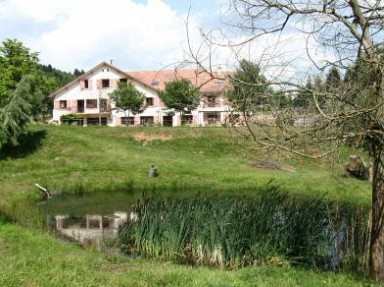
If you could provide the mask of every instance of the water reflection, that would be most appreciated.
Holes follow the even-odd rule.
[[[109,250],[118,246],[129,256],[155,256],[165,257],[189,264],[202,264],[235,267],[260,264],[268,261],[271,255],[291,261],[295,264],[303,264],[337,271],[346,268],[352,270],[364,270],[367,238],[367,210],[346,205],[326,201],[321,198],[308,200],[299,198],[292,198],[278,190],[272,190],[253,198],[206,195],[182,196],[135,195],[122,193],[106,194],[93,194],[89,196],[55,197],[42,207],[46,210],[49,221],[62,237],[77,241],[84,247],[93,246],[101,250]],[[111,245],[112,240],[117,244]]]
[[[42,211],[46,214],[49,226],[56,230],[59,237],[64,239],[78,242],[82,247],[94,247],[98,249],[105,247],[106,243],[117,239],[125,223],[129,220],[134,220],[138,216],[130,212],[132,202],[137,199],[131,193],[117,192],[115,193],[94,193],[90,195],[73,196],[65,195],[56,196],[52,198],[43,205],[39,205]]]
[[[92,246],[93,247],[101,248],[104,241],[110,239],[116,239],[127,220],[128,214],[127,212],[116,212],[111,215],[87,215],[79,217],[66,215],[55,215],[55,227],[58,233],[63,237],[77,241],[84,247]]]

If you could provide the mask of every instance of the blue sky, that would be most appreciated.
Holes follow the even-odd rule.
[[[22,42],[34,52],[39,52],[40,63],[47,64],[68,71],[72,71],[76,68],[85,70],[103,61],[114,60],[114,64],[125,70],[147,70],[158,69],[182,60],[184,56],[183,52],[186,48],[186,31],[185,22],[188,10],[191,5],[190,30],[197,35],[199,28],[211,26],[219,23],[220,7],[227,0],[111,0],[107,1],[103,0],[0,0],[0,42],[8,38],[17,39]]]

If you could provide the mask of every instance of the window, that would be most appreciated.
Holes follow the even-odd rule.
[[[218,114],[208,114],[208,124],[216,124],[218,120]]]
[[[154,104],[154,99],[150,97],[148,98],[146,98],[146,106],[153,106]]]
[[[87,124],[88,126],[97,125],[107,125],[107,118],[105,117],[101,117],[100,119],[98,118],[88,118],[87,120]]]
[[[216,101],[216,97],[214,96],[207,96],[207,101],[208,107],[215,107]]]
[[[110,83],[109,79],[102,79],[102,88],[109,88],[110,87]]]
[[[127,78],[121,78],[119,81],[122,83],[127,83]]]
[[[87,99],[86,102],[86,108],[91,108],[89,109],[96,108],[97,108],[97,100],[95,99]]]
[[[152,116],[142,116],[144,117],[140,117],[140,124],[143,125],[150,125],[154,123],[154,120]]]
[[[121,117],[121,124],[124,125],[134,125],[134,117]]]
[[[65,100],[60,100],[59,103],[59,108],[62,109],[66,109],[67,107],[67,101]]]

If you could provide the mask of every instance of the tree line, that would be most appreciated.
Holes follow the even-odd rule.
[[[78,75],[85,72],[76,69],[73,73],[64,72],[49,65],[44,65],[39,63],[38,53],[30,51],[23,43],[15,39],[5,39],[0,46],[0,147],[4,145],[16,145],[28,122],[33,121],[45,121],[51,114],[53,106],[52,101],[48,96],[55,90],[72,80]]]

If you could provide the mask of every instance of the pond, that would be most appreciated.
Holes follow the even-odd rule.
[[[60,196],[54,197],[41,207],[47,216],[49,224],[63,238],[75,240],[83,246],[95,246],[100,249],[111,245],[131,257],[144,256],[166,258],[185,264],[217,266],[227,268],[236,268],[249,265],[272,264],[297,264],[336,271],[343,269],[364,271],[366,252],[368,211],[363,208],[325,201],[321,198],[309,199],[291,197],[275,188],[260,191],[258,196],[247,197],[234,195],[192,194],[179,195],[148,193],[97,193],[79,196]]]
[[[47,218],[48,227],[56,230],[59,237],[77,242],[84,247],[92,246],[101,249],[106,241],[111,241],[118,238],[118,236],[128,219],[135,215],[130,211],[133,203],[137,200],[135,196],[130,193],[119,192],[109,193],[97,193],[82,195],[58,195],[51,198],[46,202],[40,203],[40,208]]]

